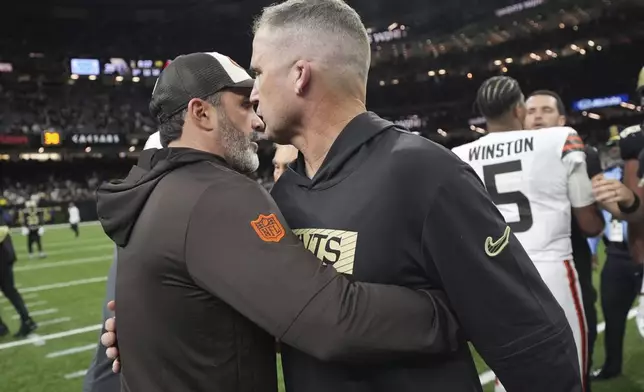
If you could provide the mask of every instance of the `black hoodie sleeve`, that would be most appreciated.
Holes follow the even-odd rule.
[[[509,391],[538,392],[549,390],[572,392],[582,390],[577,352],[572,333],[563,311],[541,278],[533,263],[509,228],[474,171],[463,163],[442,162],[443,178],[431,199],[429,211],[425,217],[423,239],[423,252],[426,260],[431,260],[430,268],[436,270],[465,334]]]
[[[323,360],[370,360],[414,353],[430,353],[450,351],[456,347],[454,319],[439,294],[415,291],[400,287],[351,282],[331,267],[326,267],[311,253],[307,251],[285,223],[282,215],[268,193],[255,183],[245,180],[214,186],[207,189],[193,210],[186,237],[185,257],[189,272],[197,284],[226,302],[246,317],[285,343]]]

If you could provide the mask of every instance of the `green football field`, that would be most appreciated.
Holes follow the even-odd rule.
[[[35,335],[27,340],[17,341],[9,337],[0,340],[0,392],[80,392],[84,373],[94,353],[101,321],[101,311],[107,273],[112,259],[112,245],[98,225],[81,226],[81,238],[75,239],[70,229],[49,228],[44,235],[43,242],[48,258],[29,260],[26,255],[26,238],[18,234],[13,234],[14,244],[19,254],[19,260],[15,267],[16,280],[30,310],[40,326]],[[637,333],[634,322],[630,320],[626,337],[624,375],[613,381],[593,384],[593,390],[600,392],[627,392],[644,391],[644,341]],[[0,313],[11,329],[16,332],[19,323],[14,311],[4,298],[0,297]],[[483,362],[479,360],[478,365],[487,391],[493,390],[490,374]],[[600,333],[596,347],[595,364],[603,363],[603,337]]]

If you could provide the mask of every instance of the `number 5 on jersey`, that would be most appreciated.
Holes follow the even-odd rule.
[[[532,211],[529,200],[522,192],[518,191],[499,193],[497,186],[496,176],[501,174],[522,172],[522,165],[520,160],[505,162],[491,165],[483,166],[483,174],[485,186],[495,205],[508,204],[517,204],[520,220],[516,222],[507,222],[513,232],[519,233],[527,231],[532,227],[533,223]]]

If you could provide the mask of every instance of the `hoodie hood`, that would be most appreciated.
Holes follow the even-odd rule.
[[[133,166],[126,178],[101,185],[96,191],[98,217],[106,234],[120,247],[126,246],[133,228],[139,216],[149,197],[158,184],[167,174],[181,167],[205,161],[214,162],[227,166],[223,158],[209,153],[187,148],[147,149],[141,153],[137,165]]]
[[[368,155],[367,149],[363,148],[368,142],[386,130],[395,127],[394,123],[383,119],[372,112],[364,112],[350,121],[334,142],[316,175],[311,179],[306,176],[306,167],[303,155],[299,154],[297,159],[290,167],[294,173],[295,181],[298,185],[314,189],[328,188],[340,182],[354,171]]]

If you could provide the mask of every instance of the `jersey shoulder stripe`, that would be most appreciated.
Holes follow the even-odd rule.
[[[584,147],[585,149],[584,143],[580,136],[575,132],[571,132],[567,137],[564,143],[562,150],[562,157],[574,152],[584,152]]]

